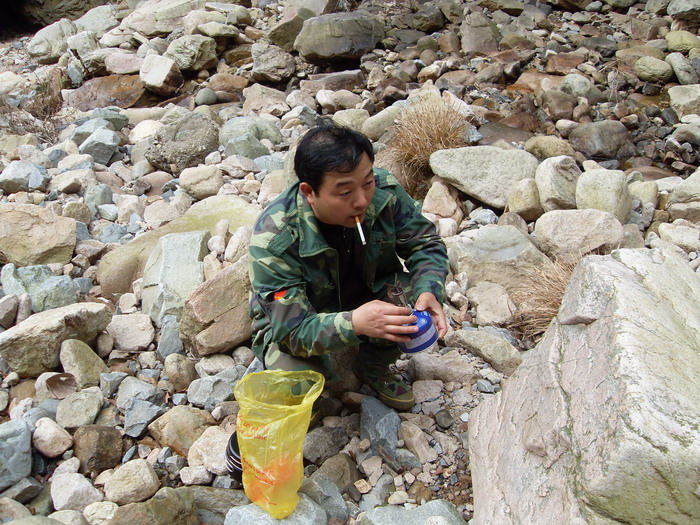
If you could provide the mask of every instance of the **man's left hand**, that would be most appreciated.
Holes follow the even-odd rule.
[[[415,309],[421,311],[428,311],[438,331],[438,335],[441,339],[447,332],[447,324],[446,317],[441,304],[433,294],[429,292],[423,292],[418,298],[415,304]]]

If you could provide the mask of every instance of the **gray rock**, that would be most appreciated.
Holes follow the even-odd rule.
[[[100,380],[99,385],[104,397],[108,399],[112,397],[117,390],[122,381],[129,375],[124,372],[109,372],[100,374]]]
[[[578,74],[569,74],[564,77],[559,87],[560,90],[575,97],[583,97],[587,99],[590,104],[596,104],[604,101],[605,97],[603,95],[588,78]],[[614,45],[614,42],[608,41],[609,43]]]
[[[310,477],[304,480],[300,492],[307,495],[325,511],[328,518],[336,518],[344,522],[348,519],[349,515],[347,507],[338,487],[333,481],[323,474],[316,473]]]
[[[498,51],[498,43],[501,36],[495,24],[483,13],[470,13],[464,19],[460,27],[461,47],[462,51],[466,54],[487,54]]]
[[[149,424],[157,418],[164,414],[164,409],[160,406],[144,400],[138,399],[133,399],[126,408],[124,420],[124,434],[130,437],[137,438],[141,437],[145,432]]]
[[[78,151],[82,154],[88,154],[92,156],[95,161],[104,165],[108,165],[111,158],[117,150],[120,141],[118,135],[113,131],[105,128],[101,128],[94,131],[80,146]]]
[[[207,410],[211,410],[223,402],[233,400],[233,389],[237,381],[216,376],[207,376],[195,380],[191,383],[187,390],[188,401],[193,405]]]
[[[91,134],[100,129],[105,129],[114,130],[114,127],[111,122],[101,118],[93,118],[77,126],[71,134],[70,138],[77,146],[81,146],[83,143]]]
[[[84,201],[87,205],[96,207],[107,204],[113,204],[113,194],[111,188],[105,184],[98,184],[96,185],[90,185],[84,192]]]
[[[207,242],[210,236],[207,231],[192,231],[194,232],[168,234],[160,238],[157,245],[149,257],[143,272],[142,311],[150,315],[151,319],[158,325],[163,316],[171,315],[177,318],[181,316],[185,301],[196,288],[204,282],[204,269],[203,262],[204,256],[208,253]]]
[[[252,159],[255,159],[262,156],[269,155],[270,151],[253,135],[247,133],[243,135],[229,140],[225,147],[224,154],[228,156],[233,155],[238,155]]]
[[[19,305],[19,297],[13,293],[11,293],[0,297],[0,327],[7,329],[13,326],[15,323]]]
[[[235,117],[226,121],[219,131],[219,144],[226,145],[231,139],[242,136],[249,133],[259,140],[264,139],[268,139],[274,144],[278,144],[282,142],[283,138],[280,132],[274,124],[268,120],[257,116],[246,116],[242,117]]]
[[[56,422],[61,426],[66,429],[72,430],[82,426],[92,424],[102,408],[103,402],[103,398],[102,393],[99,387],[91,387],[80,391],[70,394],[59,403],[56,415]]]
[[[116,404],[119,409],[123,411],[130,405],[133,399],[141,399],[158,405],[163,402],[163,393],[156,386],[131,376],[123,379],[118,388],[116,400]]]
[[[171,354],[184,354],[184,346],[181,338],[180,337],[180,330],[179,323],[176,317],[171,315],[166,315],[161,318],[160,339],[158,342],[157,351],[160,357],[164,359]]]
[[[12,264],[8,264],[3,267],[0,277],[4,289],[8,292],[19,296],[25,293],[30,295],[32,302],[32,311],[39,312],[61,307],[76,303],[78,298],[78,287],[69,276],[58,276],[53,273],[48,266],[40,265],[17,268]]]
[[[700,3],[696,0],[671,0],[667,7],[667,13],[675,19],[692,21],[697,19],[700,14]]]
[[[362,400],[361,411],[360,435],[362,439],[369,439],[371,444],[371,449],[375,454],[379,454],[380,449],[384,451],[391,456],[395,456],[397,445],[399,428],[401,423],[398,414],[393,410],[374,397],[366,397]]]
[[[224,525],[248,525],[252,524],[261,525],[327,525],[327,517],[325,511],[320,507],[310,498],[304,494],[300,494],[299,503],[292,514],[280,520],[274,519],[264,510],[257,505],[251,504],[232,508],[226,515]]]
[[[305,20],[301,31],[294,42],[294,47],[306,61],[313,63],[324,63],[329,61],[360,58],[363,54],[373,49],[384,36],[382,24],[367,12],[356,11],[345,13],[337,13],[313,17]]]
[[[395,525],[401,523],[407,525],[419,524],[426,525],[432,524],[437,525],[466,525],[465,520],[461,516],[459,510],[451,503],[445,500],[439,499],[430,501],[416,508],[410,509],[405,509],[399,506],[386,506],[368,510],[364,517],[360,520],[359,525]],[[442,518],[438,522],[437,518]]]
[[[502,373],[510,375],[514,372],[522,362],[522,358],[519,351],[502,338],[480,330],[458,330],[451,333],[446,340],[446,344],[465,348],[472,353],[480,357],[490,364],[496,370]]]
[[[581,173],[574,159],[568,156],[556,156],[544,160],[537,168],[535,178],[542,208],[546,212],[558,209],[572,209],[576,208],[575,192],[577,180]]]
[[[361,475],[354,460],[347,454],[341,453],[326,460],[312,476],[321,475],[333,481],[340,491],[344,494],[355,482],[360,479]]]
[[[42,492],[43,486],[40,482],[32,477],[28,477],[21,480],[3,492],[0,496],[2,498],[10,498],[20,503],[28,503],[36,497]]]
[[[105,107],[97,108],[92,111],[91,116],[94,119],[102,119],[111,123],[112,127],[115,131],[119,131],[123,128],[128,125],[129,121],[128,115],[119,107],[111,106],[113,107]],[[80,20],[75,22],[79,25]],[[93,10],[97,12],[100,8]]]
[[[127,241],[123,240],[127,234],[127,226],[118,224],[109,224],[102,230],[99,236],[99,241],[105,244],[116,243],[122,244]]]
[[[698,73],[693,67],[692,63],[682,53],[674,52],[676,53],[671,53],[665,57],[665,61],[672,67],[674,73],[680,84],[685,85],[698,84],[699,80]]]
[[[383,474],[372,489],[368,493],[363,495],[359,503],[360,510],[367,512],[381,505],[385,504],[391,492],[394,488],[393,477],[387,474]]]
[[[333,428],[324,426],[311,430],[306,436],[304,442],[303,454],[305,459],[317,465],[321,465],[325,461],[339,453],[348,439],[347,433],[344,428],[338,427]]]
[[[630,133],[620,121],[606,120],[581,125],[571,132],[569,139],[575,150],[579,151],[588,157],[596,159],[623,159],[634,155],[635,150]]]
[[[31,444],[31,431],[27,423],[21,420],[14,420],[0,424],[0,491],[12,486],[30,474],[32,465]]]
[[[89,504],[101,501],[103,500],[103,495],[98,489],[94,487],[86,477],[78,473],[63,473],[55,476],[50,488],[53,505],[56,510],[74,510],[83,511]]]
[[[198,91],[195,97],[195,105],[199,106],[208,105],[212,105],[217,103],[217,96],[215,91],[210,88],[206,87]]]
[[[43,191],[47,188],[48,182],[50,178],[45,167],[27,162],[16,160],[11,162],[4,168],[0,174],[0,190],[2,190],[7,194],[23,191],[32,191],[36,190]]]
[[[175,122],[162,127],[156,134],[151,144],[145,152],[146,159],[155,167],[176,175],[180,173],[183,169],[203,163],[206,155],[218,148],[218,126],[208,118],[197,113],[190,113]]]

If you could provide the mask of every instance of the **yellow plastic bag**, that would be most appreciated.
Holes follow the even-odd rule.
[[[237,383],[234,389],[235,398],[239,403],[239,412],[237,418],[237,434],[243,471],[243,485],[248,498],[265,510],[275,519],[282,519],[293,512],[299,501],[297,492],[303,481],[303,444],[310,420],[312,405],[321,393],[324,385],[324,375],[314,371],[288,371],[268,370],[247,375]]]

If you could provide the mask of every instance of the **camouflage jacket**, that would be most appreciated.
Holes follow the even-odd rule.
[[[360,342],[351,325],[351,311],[341,311],[339,287],[349,283],[338,283],[338,253],[326,243],[319,231],[319,223],[297,183],[285,191],[264,210],[256,222],[249,250],[249,272],[252,289],[250,304],[250,314],[253,321],[253,351],[260,359],[271,343],[277,343],[282,351],[301,358],[331,352]],[[376,190],[363,222],[367,242],[363,268],[358,276],[378,297],[403,269],[399,256],[403,259],[408,270],[413,301],[423,292],[432,292],[441,303],[444,295],[444,284],[448,269],[446,250],[432,223],[422,216],[419,204],[412,199],[388,171],[375,168]]]

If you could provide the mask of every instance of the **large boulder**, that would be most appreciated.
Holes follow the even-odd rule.
[[[232,231],[242,226],[252,226],[261,210],[237,196],[229,195],[218,195],[204,200],[192,206],[184,215],[157,229],[140,236],[134,240],[106,254],[100,261],[98,268],[98,276],[103,295],[108,296],[117,293],[129,292],[134,280],[140,277],[151,252],[155,247],[162,236],[172,233],[206,230],[213,234],[217,223],[223,219],[228,220]]]
[[[243,255],[238,261],[195,289],[187,300],[181,322],[181,336],[192,353],[197,357],[225,351],[234,348],[251,337],[251,328],[247,299],[250,287],[247,269],[247,256]]]
[[[8,203],[0,206],[0,265],[9,262],[19,266],[24,266],[55,263],[67,264],[71,260],[77,240],[76,233],[76,222],[73,218],[62,217],[45,208],[29,204]]]
[[[540,267],[548,262],[547,257],[539,251],[527,235],[514,226],[504,226],[488,225],[479,229],[474,239],[469,239],[459,236],[451,237],[445,240],[448,250],[450,265],[455,275],[465,271],[469,276],[469,287],[484,281],[496,283],[511,291],[517,288],[530,277],[532,267]]]
[[[356,59],[375,48],[376,43],[384,37],[384,31],[381,22],[367,12],[357,11],[330,14],[313,17],[304,21],[303,26],[294,43],[294,47],[307,62],[322,64],[335,60]]]
[[[498,394],[481,403],[469,418],[469,442],[474,492],[474,525],[539,523],[545,515],[550,525],[579,523],[686,524],[700,521],[700,500],[695,493],[700,481],[697,460],[700,449],[700,387],[696,379],[700,369],[700,280],[683,259],[665,250],[618,250],[607,256],[593,256],[583,259],[573,274],[558,315],[540,343],[526,355],[521,366]]]
[[[10,329],[0,333],[0,354],[7,362],[11,369],[23,377],[37,377],[42,373],[54,370],[60,363],[60,350],[62,342],[69,339],[77,339],[89,344],[93,342],[98,334],[104,331],[109,323],[112,315],[106,305],[97,303],[79,303],[35,314]]]
[[[506,206],[509,192],[517,181],[526,178],[534,178],[538,162],[537,158],[531,154],[518,149],[508,150],[492,146],[475,146],[435,151],[430,157],[430,167],[434,173],[464,193],[490,206],[502,209]]]

